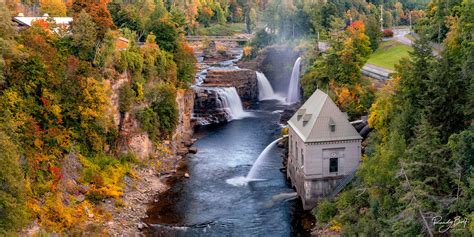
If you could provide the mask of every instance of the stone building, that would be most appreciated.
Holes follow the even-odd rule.
[[[346,114],[340,111],[336,104],[333,102],[329,96],[320,90],[317,90],[292,117],[288,122],[289,132],[289,155],[288,160],[287,175],[291,180],[293,186],[302,200],[304,209],[310,209],[314,207],[319,198],[331,195],[338,186],[353,175],[359,164],[361,153],[361,144],[362,138],[353,126],[349,122]]]

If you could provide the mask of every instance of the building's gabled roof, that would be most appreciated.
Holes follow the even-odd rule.
[[[48,18],[47,16],[39,17],[30,17],[20,16],[16,16],[12,18],[14,19],[13,20],[22,26],[26,26],[31,27],[33,21],[39,20],[41,19],[46,21]],[[69,25],[73,20],[73,18],[71,17],[52,17],[50,18],[54,19],[55,23],[59,25]]]
[[[291,118],[288,122],[288,125],[301,137],[304,142],[314,142],[331,141],[346,140],[363,139],[348,120],[346,114],[343,113],[331,99],[327,94],[318,89],[313,94]]]

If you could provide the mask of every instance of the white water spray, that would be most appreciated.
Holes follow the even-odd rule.
[[[295,62],[293,67],[289,86],[287,96],[286,102],[290,104],[298,102],[300,99],[300,86],[299,81],[300,77],[300,73],[301,57],[299,57]]]
[[[270,157],[270,152],[276,145],[280,140],[288,136],[286,135],[282,137],[277,139],[268,145],[261,153],[257,159],[252,166],[246,177],[241,176],[232,178],[225,181],[228,183],[234,186],[246,186],[249,182],[256,181],[261,181],[265,180],[261,178],[260,175],[261,168],[264,164],[266,160]]]
[[[269,154],[272,148],[276,145],[278,141],[279,141],[284,138],[283,137],[277,139],[271,143],[264,149],[255,162],[249,172],[246,177],[248,181],[249,180],[252,180],[259,179],[259,171],[260,167],[264,164],[265,160],[269,157]]]

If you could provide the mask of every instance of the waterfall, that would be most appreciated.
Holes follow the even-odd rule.
[[[251,113],[243,111],[243,106],[240,98],[235,88],[236,87],[223,87],[221,88],[217,88],[216,91],[221,103],[221,108],[225,110],[228,116],[228,120],[240,119],[251,115]]]
[[[286,102],[291,104],[294,103],[298,102],[300,99],[300,87],[299,83],[300,75],[300,71],[301,57],[299,57],[295,62],[293,67],[289,86],[287,96]]]
[[[279,141],[284,138],[282,137],[277,139],[268,145],[262,152],[252,166],[249,172],[246,177],[247,180],[250,181],[255,180],[259,180],[259,169],[264,163],[264,162],[269,155],[269,154],[272,149],[277,143]]]
[[[265,100],[283,100],[284,98],[279,95],[275,93],[270,83],[264,74],[260,72],[256,72],[258,85],[259,95],[259,99],[260,101]]]
[[[260,72],[256,72],[258,84],[259,96],[259,100],[263,100],[270,99],[274,96],[274,92],[272,87],[270,83],[264,74]]]

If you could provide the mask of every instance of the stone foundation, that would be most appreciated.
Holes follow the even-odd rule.
[[[299,170],[292,165],[287,166],[287,178],[289,178],[293,188],[297,191],[298,195],[302,200],[304,210],[310,210],[316,207],[318,201],[330,195],[338,185],[346,176],[344,175],[332,177],[313,179],[305,178],[300,169]]]

